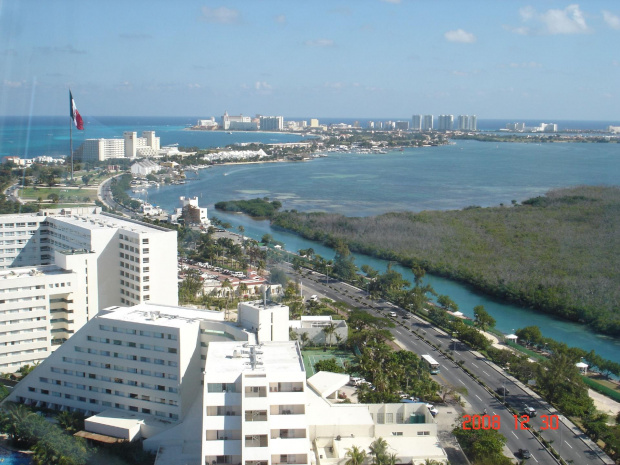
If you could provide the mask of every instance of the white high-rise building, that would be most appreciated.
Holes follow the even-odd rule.
[[[39,213],[0,215],[0,274],[0,299],[8,304],[3,336],[0,330],[0,356],[4,347],[14,345],[22,331],[22,319],[45,316],[46,326],[47,348],[65,340],[101,309],[113,305],[134,305],[148,300],[177,306],[178,299],[176,266],[177,262],[176,231],[101,213],[99,208],[79,208],[74,209],[49,210]],[[30,363],[33,357],[29,347],[11,355],[8,371],[16,371],[23,364]],[[0,304],[0,322],[3,316],[4,306]],[[38,353],[38,360],[43,359],[48,353]],[[15,347],[9,352],[17,352]]]
[[[224,130],[257,130],[258,126],[257,122],[254,122],[251,117],[241,115],[237,116],[231,116],[226,112],[221,118],[221,128]]]
[[[453,128],[454,119],[453,115],[440,115],[438,118],[438,130],[441,131],[451,131]]]
[[[421,131],[422,127],[422,115],[413,115],[412,118],[412,124],[411,129],[414,131]]]
[[[424,115],[422,119],[422,131],[432,131],[433,129],[433,115]]]
[[[78,329],[84,325],[97,311],[97,292],[91,289],[97,286],[88,282],[88,277],[96,266],[95,260],[74,260],[72,255],[59,256],[59,261],[65,260],[64,266],[53,265],[18,268],[0,271],[0,372],[14,372],[26,364],[34,364],[43,360]]]
[[[101,161],[109,159],[120,158],[124,157],[124,139],[86,139],[80,147],[75,152],[76,159],[87,161],[97,160]]]
[[[477,131],[477,119],[476,115],[459,115],[458,120],[458,130],[465,131]]]
[[[129,131],[123,134],[123,139],[86,139],[80,147],[75,150],[75,157],[81,161],[97,160],[101,161],[116,158],[131,158],[151,156],[156,156],[160,148],[160,138],[155,136],[155,131],[143,131],[142,137],[137,137],[137,133]]]
[[[58,410],[78,411],[86,415],[85,428],[88,432],[129,440],[144,438],[144,448],[157,453],[157,463],[163,465],[183,463],[201,465],[224,464],[265,465],[332,465],[345,459],[346,450],[354,445],[365,448],[378,437],[385,437],[400,463],[422,464],[427,457],[446,464],[447,459],[437,440],[437,426],[424,403],[396,404],[337,404],[339,389],[349,381],[349,375],[320,372],[307,380],[304,364],[298,343],[279,339],[256,341],[256,331],[270,338],[272,331],[262,332],[262,325],[274,323],[273,328],[287,325],[281,319],[288,318],[278,305],[255,303],[244,308],[244,320],[259,323],[255,329],[224,321],[222,312],[143,304],[129,308],[112,308],[101,311],[21,382],[6,400]]]
[[[260,116],[259,121],[259,127],[261,131],[279,131],[283,130],[284,126],[284,121],[282,116]]]

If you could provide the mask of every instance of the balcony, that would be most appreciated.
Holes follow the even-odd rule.
[[[245,435],[245,448],[266,448],[268,445],[268,435]]]

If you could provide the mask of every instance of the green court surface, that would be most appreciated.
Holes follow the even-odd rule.
[[[333,349],[325,351],[325,353],[321,347],[321,349],[311,350],[303,350],[302,355],[306,372],[308,378],[315,374],[314,366],[318,361],[334,358],[336,359],[337,363],[343,367],[345,362],[354,363],[355,357],[350,351],[336,350]]]

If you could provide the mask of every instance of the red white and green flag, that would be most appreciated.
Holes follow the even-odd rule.
[[[78,130],[83,130],[84,128],[83,120],[81,116],[76,107],[71,91],[70,92],[70,116],[73,122]]]

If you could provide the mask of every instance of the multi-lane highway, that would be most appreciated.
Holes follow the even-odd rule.
[[[520,412],[526,405],[537,410],[537,416],[530,420],[529,426],[541,432],[543,437],[561,456],[566,463],[601,465],[614,463],[599,448],[556,411],[525,386],[496,366],[445,333],[414,315],[407,319],[401,318],[407,314],[388,302],[372,302],[364,291],[313,272],[303,273],[301,278],[305,295],[315,294],[337,300],[368,311],[378,316],[386,316],[393,311],[398,315],[393,319],[396,325],[391,331],[400,345],[420,355],[430,353],[441,365],[440,373],[436,376],[439,383],[465,387],[467,391],[465,398],[471,409],[471,414],[483,415],[486,409],[487,415],[499,417],[499,431],[506,437],[508,449],[520,460],[519,449],[528,449],[531,454],[530,463],[553,464],[559,463],[539,441],[530,430],[523,430],[510,411],[491,392],[503,388],[508,390],[504,400]],[[465,366],[484,383],[485,387],[471,377],[460,367],[433,348],[431,344],[446,349],[454,349],[456,360],[463,360]],[[545,421],[553,427],[542,430],[545,426]],[[289,266],[288,271],[293,273]]]

